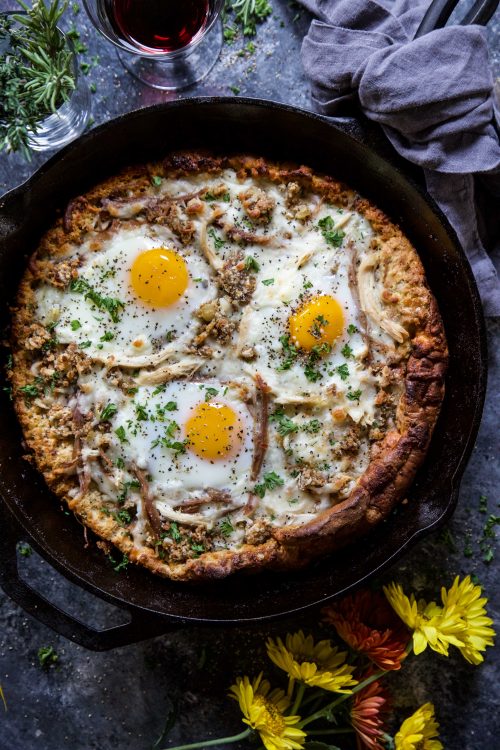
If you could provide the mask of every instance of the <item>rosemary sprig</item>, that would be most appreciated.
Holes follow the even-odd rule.
[[[21,151],[26,158],[30,158],[28,144],[30,134],[36,133],[38,125],[44,118],[53,113],[68,99],[75,87],[75,79],[72,66],[72,53],[64,36],[56,26],[67,7],[68,0],[53,0],[47,6],[44,0],[35,0],[31,8],[21,0],[15,0],[25,13],[0,17],[0,90],[2,94],[0,102],[0,151]]]
[[[235,12],[235,19],[242,27],[244,36],[254,36],[256,33],[256,25],[264,20],[267,16],[271,14],[272,10],[270,3],[266,0],[227,0],[227,6]]]

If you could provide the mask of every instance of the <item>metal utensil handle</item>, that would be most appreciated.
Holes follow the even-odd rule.
[[[104,651],[138,642],[177,629],[159,618],[151,619],[150,615],[143,619],[140,614],[131,613],[131,620],[124,624],[101,630],[88,625],[78,618],[68,614],[51,602],[20,578],[17,563],[16,549],[22,535],[15,531],[11,520],[7,515],[2,503],[0,501],[0,586],[7,595],[29,614],[59,634],[90,650],[97,651]]]
[[[460,0],[433,0],[427,10],[415,34],[415,38],[420,37],[436,29],[444,27],[454,9],[458,4]],[[499,4],[499,0],[476,0],[473,6],[459,23],[462,25],[468,25],[473,24],[486,25],[491,18]]]

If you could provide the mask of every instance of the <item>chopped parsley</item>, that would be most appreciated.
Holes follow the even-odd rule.
[[[284,360],[278,368],[277,367],[278,371],[282,371],[290,369],[294,363],[297,357],[298,353],[298,348],[291,343],[288,335],[282,335],[279,339],[284,351],[285,356]]]
[[[129,442],[126,436],[126,432],[124,427],[122,426],[124,425],[120,425],[115,431],[115,433],[119,439],[121,443],[128,442]]]
[[[117,497],[118,504],[122,505],[125,501],[127,497],[129,489],[140,489],[140,484],[138,480],[132,480],[124,483],[121,491]]]
[[[110,341],[114,339],[114,334],[110,332],[105,332],[105,333],[101,338],[100,336],[100,341],[105,342],[106,342]]]
[[[354,391],[349,388],[347,393],[346,396],[350,401],[356,401],[359,403],[362,394],[362,390],[360,389]]]
[[[352,336],[353,335],[357,332],[358,332],[358,328],[353,324],[352,323],[348,325],[347,329],[348,335]]]
[[[208,234],[212,239],[214,243],[215,249],[217,250],[223,247],[225,243],[223,239],[218,236],[213,228],[212,228],[208,230]]]
[[[225,518],[223,519],[222,519],[219,525],[220,531],[222,535],[222,536],[226,537],[230,536],[233,532],[234,528],[229,518]]]
[[[270,421],[277,424],[277,430],[280,435],[285,436],[289,434],[296,433],[299,428],[297,424],[293,422],[293,420],[286,416],[283,409],[278,408],[269,416]]]
[[[245,259],[245,270],[251,272],[257,272],[260,270],[260,266],[256,259],[252,256],[247,256]]]
[[[143,405],[139,404],[135,404],[135,409],[136,417],[138,421],[148,421],[148,413],[146,409]]]
[[[349,372],[348,365],[344,363],[344,364],[341,365],[336,367],[336,371],[342,380],[345,381],[349,376]]]
[[[318,222],[318,226],[320,229],[323,236],[327,243],[337,248],[341,246],[345,235],[344,231],[334,229],[335,223],[331,216],[326,216]]]
[[[180,453],[185,453],[188,440],[186,439],[182,441],[174,440],[172,439],[180,428],[176,422],[172,420],[165,428],[165,436],[157,439],[152,443],[152,448],[160,445],[163,447],[173,450],[176,455]]]
[[[272,490],[276,488],[284,485],[284,480],[278,475],[274,472],[269,472],[263,475],[263,483],[255,485],[254,489],[254,493],[262,499],[265,495],[267,490]]]
[[[191,550],[196,553],[195,557],[199,557],[205,550],[204,546],[201,544],[193,543],[191,546]]]
[[[102,409],[100,417],[100,421],[108,421],[117,411],[117,406],[113,403],[109,403]]]
[[[25,397],[34,398],[39,395],[39,391],[38,386],[33,383],[32,384],[28,384],[19,388],[19,392],[23,393]]]
[[[83,342],[79,345],[81,349],[89,348],[92,344],[93,343],[89,340]]]
[[[125,467],[125,463],[123,458],[122,457],[118,457],[115,462],[116,467],[122,469]]]
[[[17,546],[17,550],[21,556],[25,557],[29,557],[32,555],[33,551],[32,547],[27,543],[23,542],[19,542]]]
[[[304,373],[307,379],[311,382],[316,382],[323,377],[320,371],[316,369],[310,359],[306,364],[304,368]]]
[[[49,646],[50,647],[40,647],[37,653],[39,664],[42,669],[48,670],[50,666],[56,663],[59,659],[58,655],[53,647]]]
[[[304,280],[303,285],[304,289],[309,289],[313,287],[313,284],[309,281],[305,279]]]
[[[181,540],[181,535],[178,526],[176,522],[171,522],[170,525],[168,534],[172,539],[172,540],[177,542]]]
[[[113,322],[115,323],[119,322],[121,310],[125,307],[124,303],[118,299],[109,297],[104,297],[98,292],[85,280],[81,278],[77,278],[72,281],[70,287],[71,291],[83,294],[85,298],[91,301],[95,306],[108,312]]]
[[[320,431],[321,427],[321,423],[318,419],[314,419],[309,422],[303,425],[302,428],[305,432],[310,433],[317,433]]]
[[[80,321],[75,319],[76,320],[72,320],[70,324],[72,330],[75,331],[81,328],[81,324]]]
[[[347,344],[346,344],[342,347],[341,352],[341,354],[347,359],[351,358],[353,355],[353,351],[351,347]]]
[[[177,410],[178,406],[176,402],[172,401],[168,401],[164,408],[165,408],[166,411],[173,411]]]
[[[262,284],[266,286],[269,286],[274,284],[274,278],[268,278],[270,279],[266,279],[262,280]]]
[[[156,175],[152,175],[151,178],[151,184],[156,187],[157,187],[161,186],[162,182],[162,178],[160,176]]]
[[[152,395],[154,396],[160,393],[162,393],[166,390],[166,386],[165,384],[161,384],[153,391]]]
[[[110,554],[108,558],[115,572],[120,572],[126,569],[129,563],[129,557],[123,552],[121,560],[117,560]]]
[[[205,402],[209,402],[211,398],[217,396],[219,392],[218,390],[212,387],[208,387],[205,391]]]
[[[322,337],[323,332],[322,327],[327,326],[330,322],[322,315],[318,315],[314,320],[312,327],[309,331],[314,338],[319,339]]]

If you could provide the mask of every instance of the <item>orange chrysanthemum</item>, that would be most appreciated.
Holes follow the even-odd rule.
[[[355,730],[358,750],[384,750],[384,746],[380,742],[384,734],[385,717],[388,712],[388,696],[380,682],[374,681],[355,695],[351,707],[350,716],[352,725]],[[370,675],[366,674],[363,679]]]
[[[336,629],[339,635],[353,650],[363,653],[368,657],[380,668],[386,670],[399,670],[405,649],[410,639],[410,635],[407,629],[389,605],[385,597],[380,593],[367,590],[360,590],[327,607],[323,611],[326,621],[332,624]]]

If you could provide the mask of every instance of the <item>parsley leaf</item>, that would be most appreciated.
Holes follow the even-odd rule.
[[[341,230],[334,229],[335,224],[331,216],[326,216],[318,222],[318,226],[320,229],[323,236],[327,243],[335,247],[340,247],[346,234]]]
[[[290,341],[289,336],[284,335],[279,338],[280,343],[281,343],[284,350],[285,359],[282,363],[277,369],[278,371],[282,371],[290,369],[294,363],[296,359],[298,354],[298,350]]]
[[[217,250],[223,247],[225,243],[223,239],[218,236],[213,228],[212,228],[208,230],[208,234],[212,239],[213,240],[215,249]]]
[[[349,388],[347,393],[346,396],[350,401],[356,401],[359,403],[362,394],[362,390],[360,389],[353,391]]]
[[[129,442],[126,436],[125,428],[121,424],[115,431],[115,433],[119,439],[121,443],[128,442]]]
[[[37,653],[39,664],[42,669],[48,669],[51,665],[56,663],[59,659],[58,655],[52,646],[47,647],[40,647]]]
[[[85,279],[77,278],[72,281],[70,287],[71,291],[83,294],[86,300],[90,300],[95,306],[108,312],[113,322],[115,323],[119,322],[121,310],[126,306],[119,299],[108,297],[104,297],[94,289]]]
[[[251,272],[257,272],[260,270],[260,266],[256,259],[252,256],[247,256],[245,259],[245,270]]]
[[[209,402],[211,398],[217,396],[219,392],[218,390],[212,387],[208,387],[205,391],[205,402]]]
[[[284,480],[278,475],[274,472],[269,472],[263,475],[263,483],[255,485],[254,489],[254,493],[258,495],[262,499],[265,495],[267,490],[272,490],[280,486],[284,486]]]
[[[136,417],[138,421],[148,421],[149,418],[148,413],[144,405],[139,404],[135,404],[135,409]]]
[[[178,526],[179,525],[175,522],[170,522],[169,532],[168,533],[173,540],[177,542],[181,540],[181,535]]]
[[[152,175],[151,178],[151,184],[156,187],[157,187],[161,186],[162,182],[162,180],[160,176],[156,175]]]
[[[227,537],[234,531],[234,528],[229,518],[226,518],[222,519],[219,525],[222,536]]]
[[[77,329],[81,328],[81,324],[79,320],[72,320],[70,326],[71,324],[71,329],[74,331],[79,330]]]
[[[342,380],[345,381],[349,376],[349,372],[348,365],[344,363],[344,364],[341,365],[336,367],[336,371],[339,375]]]
[[[101,412],[100,417],[100,421],[108,421],[117,411],[117,406],[113,403],[108,403]]]
[[[278,425],[277,430],[280,435],[285,436],[289,434],[296,433],[299,428],[297,424],[293,422],[293,420],[286,416],[283,409],[279,408],[272,413],[269,418],[270,422],[276,423]]]
[[[351,347],[347,344],[346,344],[342,347],[341,352],[341,354],[347,359],[351,358],[353,355],[353,351]]]
[[[302,428],[305,432],[314,434],[319,432],[321,428],[321,423],[318,419],[314,419],[309,422],[303,425]]]
[[[347,330],[347,331],[350,336],[358,332],[358,328],[353,324],[352,323],[348,325]]]
[[[274,278],[270,278],[268,279],[262,280],[262,284],[266,286],[269,286],[274,284]]]

